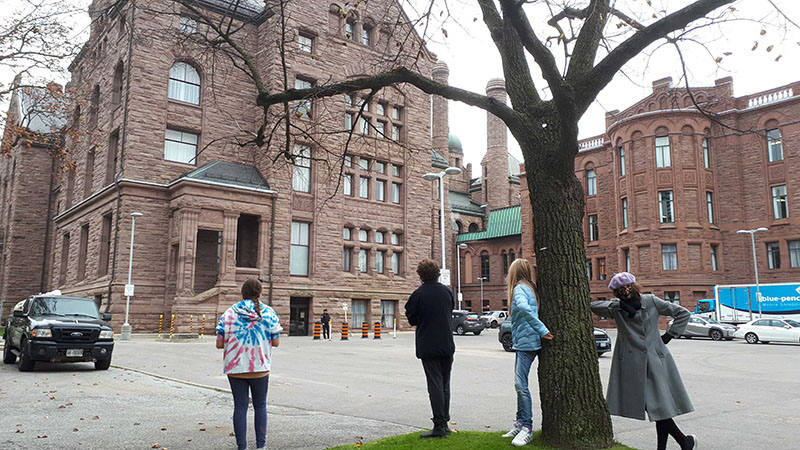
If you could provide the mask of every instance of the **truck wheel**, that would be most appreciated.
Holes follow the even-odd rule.
[[[477,336],[481,334],[482,330],[477,330],[479,331],[475,331],[473,332],[475,336]]]
[[[111,359],[108,359],[104,360],[99,360],[94,363],[96,371],[97,370],[106,370],[110,367]]]
[[[750,332],[745,335],[745,339],[748,344],[755,344],[759,342],[758,336],[754,333]]]
[[[718,341],[722,340],[723,336],[722,332],[718,330],[714,329],[713,328],[710,332],[710,336],[713,341]]]
[[[12,364],[16,362],[16,356],[11,350],[10,342],[7,339],[4,346],[3,355],[3,363],[8,364]]]
[[[461,325],[459,325],[456,330],[456,333],[459,335],[463,335],[465,334],[465,330],[463,326]]]
[[[507,333],[501,338],[501,342],[505,351],[509,352],[513,351],[513,341],[511,333]]]
[[[497,328],[498,326],[498,322],[496,321],[492,321],[491,324],[491,328]]]
[[[20,363],[18,368],[20,372],[25,372],[32,371],[35,365],[35,361],[30,358],[26,350],[27,346],[26,338],[22,338],[20,345]]]

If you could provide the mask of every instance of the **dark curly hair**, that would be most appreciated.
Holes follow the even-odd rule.
[[[438,280],[440,273],[440,269],[436,262],[430,259],[423,259],[418,265],[417,269],[417,273],[423,282],[434,281]]]

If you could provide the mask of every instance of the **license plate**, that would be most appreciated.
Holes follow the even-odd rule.
[[[82,357],[83,355],[83,349],[67,349],[66,352],[66,357]]]

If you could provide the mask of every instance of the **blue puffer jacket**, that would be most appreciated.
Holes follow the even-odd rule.
[[[520,283],[515,286],[513,293],[513,299],[511,311],[513,349],[523,351],[535,351],[541,349],[541,337],[549,333],[548,328],[538,319],[538,310],[537,301],[532,289],[527,285]]]

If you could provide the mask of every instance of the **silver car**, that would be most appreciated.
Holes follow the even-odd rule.
[[[709,337],[716,342],[724,339],[729,341],[733,339],[737,327],[727,324],[722,324],[713,319],[707,319],[696,316],[692,316],[680,337],[690,338],[695,337]],[[671,320],[667,326],[667,331],[671,328],[673,321]]]

